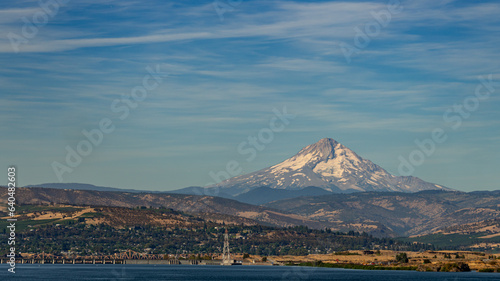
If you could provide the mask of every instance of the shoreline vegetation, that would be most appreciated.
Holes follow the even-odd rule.
[[[283,263],[288,266],[301,266],[350,269],[373,270],[406,270],[426,272],[468,272],[470,271],[500,273],[500,255],[491,255],[481,252],[472,252],[462,251],[458,252],[450,251],[401,252],[393,251],[345,251],[331,255],[311,255],[303,257],[287,257],[291,259]]]
[[[472,271],[466,263],[452,263],[444,264],[437,266],[433,267],[419,266],[384,266],[374,265],[352,264],[337,264],[317,262],[318,263],[309,262],[304,263],[296,264],[286,264],[286,266],[303,266],[312,267],[335,268],[349,269],[364,270],[395,270],[410,271],[433,272],[468,272]],[[474,270],[478,272],[495,273],[500,273],[500,270],[492,268],[486,268],[482,269]]]
[[[286,266],[302,266],[313,267],[336,268],[350,269],[369,270],[417,270],[418,267],[414,266],[391,266],[368,265],[358,264],[351,264],[353,263],[344,264],[324,263],[320,261],[316,262],[308,262],[297,264],[286,264]]]

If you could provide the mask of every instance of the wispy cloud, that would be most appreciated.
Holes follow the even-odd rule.
[[[74,181],[99,174],[91,164],[116,163],[113,173],[131,174],[132,158],[139,158],[144,170],[154,171],[177,166],[170,159],[182,159],[197,171],[211,168],[209,162],[225,163],[234,153],[237,144],[267,125],[273,107],[287,106],[297,117],[283,134],[283,140],[249,167],[256,169],[266,161],[278,163],[289,149],[298,148],[322,137],[332,137],[366,147],[366,151],[385,151],[405,153],[405,148],[411,148],[413,139],[427,137],[433,128],[446,126],[442,116],[445,110],[474,93],[478,75],[492,74],[494,81],[499,79],[498,57],[500,42],[500,4],[493,1],[479,2],[427,0],[401,2],[402,12],[391,15],[391,22],[347,63],[340,47],[341,42],[353,45],[358,31],[374,20],[373,14],[387,9],[387,3],[374,1],[244,1],[221,22],[210,1],[201,3],[194,1],[94,1],[69,2],[16,53],[6,35],[11,32],[21,35],[25,16],[29,19],[40,9],[38,2],[28,1],[5,2],[0,5],[0,28],[5,33],[0,39],[0,125],[7,145],[0,150],[1,155],[17,156],[18,163],[30,167],[30,183],[51,180],[50,171],[36,169],[64,155],[64,146],[81,139],[81,129],[92,128],[103,117],[116,118],[109,106],[113,100],[121,98],[142,82],[147,65],[160,63],[169,76],[133,113],[126,121],[116,121],[116,132],[107,138],[85,168],[71,176]],[[481,137],[481,147],[473,152],[486,157],[500,153],[494,145],[500,126],[497,108],[500,104],[497,91],[456,131],[450,131],[450,148],[431,161],[423,176],[442,162],[458,168],[445,160],[456,149],[466,149],[471,136]],[[151,177],[150,185],[165,188],[164,182],[170,182],[169,188],[205,183],[206,172],[186,178],[187,172],[170,172]],[[134,181],[127,176],[114,186]],[[109,182],[105,176],[97,176],[96,181]],[[24,153],[26,145],[37,148]],[[389,157],[379,161],[392,165]],[[455,182],[466,188],[467,183]]]

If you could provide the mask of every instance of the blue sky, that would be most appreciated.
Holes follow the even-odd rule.
[[[0,4],[0,77],[1,161],[4,168],[14,163],[18,169],[18,185],[59,182],[53,167],[54,161],[65,165],[66,147],[76,148],[83,139],[82,130],[96,129],[103,118],[111,120],[115,130],[106,135],[78,165],[62,175],[63,182],[78,182],[117,187],[154,190],[169,190],[213,182],[208,173],[226,170],[226,163],[236,161],[245,174],[281,162],[305,146],[327,136],[335,139],[394,174],[399,175],[400,156],[406,159],[419,148],[414,141],[430,139],[433,129],[443,129],[447,141],[435,144],[435,148],[411,173],[425,180],[465,191],[498,189],[500,160],[500,58],[500,3],[493,1],[402,1],[397,5],[388,1],[220,1],[69,1],[45,11],[38,1],[18,1]],[[267,128],[276,111],[285,108],[294,118],[250,161],[237,150],[238,145]],[[110,108],[113,101],[131,93],[148,74],[146,67],[162,69],[161,81],[123,120]],[[474,97],[480,76],[490,82],[488,96],[480,100]],[[443,119],[446,111],[465,102],[469,109],[463,115],[453,112]],[[346,46],[356,47],[356,52],[346,59]],[[390,14],[387,22],[376,22],[375,17]],[[359,31],[370,38],[363,43]],[[5,173],[0,173],[0,181],[7,182]]]

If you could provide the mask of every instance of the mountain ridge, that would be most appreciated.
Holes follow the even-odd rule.
[[[322,221],[345,221],[362,223],[376,221],[387,227],[392,231],[405,235],[415,235],[432,233],[445,227],[462,224],[481,221],[500,217],[500,191],[478,192],[469,192],[434,190],[429,190],[414,193],[392,192],[369,192],[345,194],[336,194],[317,197],[304,197],[287,199],[268,203],[263,206],[288,212]]]
[[[233,198],[238,201],[250,204],[256,205],[260,205],[268,203],[275,201],[300,197],[302,197],[328,195],[332,194],[332,192],[322,189],[318,187],[306,187],[300,190],[293,190],[273,189],[269,187],[258,187],[246,193],[241,194]]]
[[[220,188],[222,192],[236,197],[255,188],[265,186],[277,189],[297,190],[309,186],[319,187],[334,193],[377,191],[416,192],[426,190],[453,190],[441,185],[426,182],[416,177],[410,176],[394,176],[381,167],[370,161],[359,156],[355,152],[333,139],[329,138],[324,138],[315,143],[307,146],[293,156],[277,164],[249,174],[237,176],[206,188]]]
[[[311,228],[322,229],[327,228],[337,231],[364,231],[377,237],[419,235],[432,233],[445,227],[487,220],[500,217],[500,191],[473,192],[469,193],[432,190],[414,193],[392,192],[359,192],[347,194],[335,193],[310,197],[305,196],[275,201],[259,206],[244,203],[231,199],[216,197],[161,193],[141,193],[56,189],[43,188],[19,188],[16,192],[16,201],[22,205],[44,205],[59,204],[85,206],[99,206],[135,208],[140,207],[162,207],[193,214],[206,214],[207,219],[218,220],[222,216],[230,215],[252,220],[264,225],[277,226],[294,226],[305,225]],[[0,211],[5,210],[7,195],[7,187],[0,187]]]
[[[452,191],[452,189],[436,184],[426,182],[416,177],[408,176],[394,176],[381,167],[370,161],[361,157],[349,148],[331,138],[323,138],[317,142],[306,146],[293,156],[277,164],[252,173],[234,177],[214,185],[203,187],[193,186],[165,192],[138,190],[131,190],[96,186],[84,184],[65,184],[61,183],[33,185],[35,187],[48,187],[62,189],[67,189],[130,192],[169,193],[219,197],[239,200],[241,202],[256,204],[265,204],[273,201],[303,196],[311,196],[328,193],[318,193],[318,190],[310,187],[320,188],[331,193],[346,193],[375,191],[386,192],[417,192],[425,190],[441,190]],[[267,196],[252,191],[259,189],[264,192]]]
[[[97,186],[92,184],[80,183],[42,183],[44,184],[28,185],[24,187],[31,188],[29,187],[44,188],[62,189],[83,190],[105,191],[118,192],[125,192],[142,193],[140,192],[156,193],[157,191],[142,190],[130,189],[117,188],[111,187]]]
[[[87,190],[77,190],[30,187],[17,188],[16,195],[17,204],[33,205],[66,204],[70,205],[87,206],[128,207],[164,207],[171,208],[177,211],[192,213],[210,213],[226,215],[233,215],[256,221],[265,225],[278,226],[282,227],[287,226],[306,225],[313,228],[323,228],[327,225],[318,221],[312,220],[286,212],[281,212],[278,210],[244,203],[231,199],[218,197],[167,193],[143,193]],[[6,205],[7,191],[6,187],[0,187],[0,203]]]

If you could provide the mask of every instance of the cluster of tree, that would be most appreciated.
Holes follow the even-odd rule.
[[[234,225],[225,226],[207,221],[193,227],[180,227],[138,226],[126,228],[115,228],[105,224],[93,225],[87,224],[83,221],[70,221],[60,225],[46,225],[23,231],[18,234],[20,240],[17,247],[23,253],[37,253],[44,252],[58,255],[70,252],[82,255],[99,254],[109,255],[126,250],[156,254],[175,254],[179,252],[204,255],[210,253],[222,253],[223,234],[226,228],[230,235],[231,252],[265,256],[272,255],[306,255],[310,253],[316,253],[323,254],[349,250],[375,249],[404,250],[410,251],[423,250],[435,250],[432,246],[399,241],[387,238],[376,238],[364,233],[353,232],[345,233],[326,230],[315,230],[304,226],[285,228],[270,227],[259,225],[252,226]]]
[[[396,255],[396,261],[400,263],[408,263],[409,260],[406,253],[400,253]]]
[[[464,254],[460,255],[457,253],[455,253],[454,258],[457,259],[464,259],[465,257],[465,255]],[[450,253],[445,253],[443,257],[449,259],[453,258],[452,257]]]

